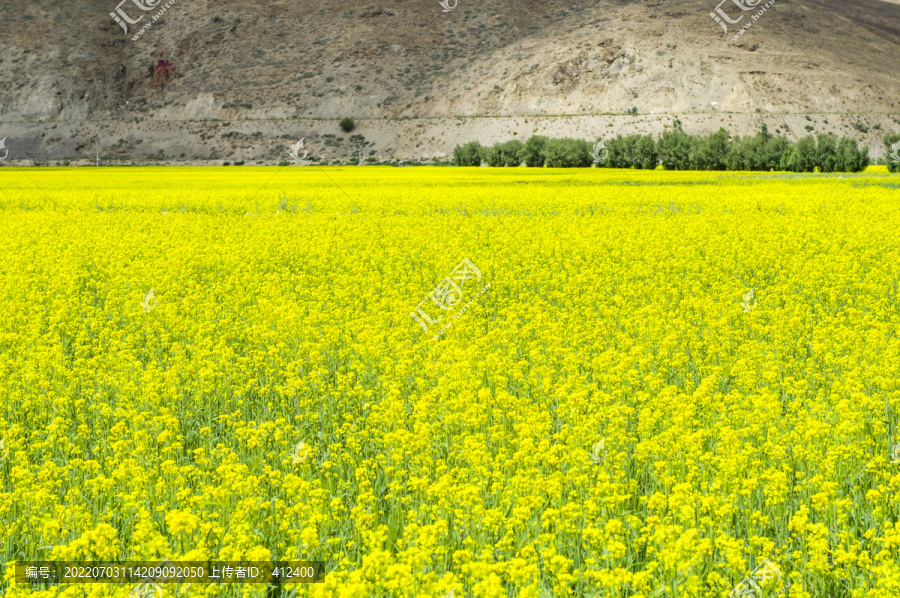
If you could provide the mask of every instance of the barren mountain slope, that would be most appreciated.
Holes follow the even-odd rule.
[[[136,41],[131,38],[164,6],[162,2],[146,13],[131,2],[120,6],[131,19],[143,18],[126,33],[108,14],[116,9],[115,0],[74,3],[46,0],[25,5],[3,0],[0,34],[0,134],[19,139],[20,157],[55,158],[91,155],[93,146],[135,148],[135,155],[216,159],[227,156],[267,160],[282,154],[286,140],[304,135],[320,143],[322,156],[345,154],[349,147],[332,120],[352,115],[378,158],[444,156],[457,139],[476,138],[489,141],[540,131],[584,137],[636,130],[657,131],[677,113],[688,127],[716,128],[723,123],[737,134],[755,130],[761,118],[785,125],[789,135],[803,134],[807,115],[819,115],[816,131],[855,132],[864,139],[867,128],[896,129],[900,123],[900,42],[892,27],[900,21],[900,6],[875,0],[829,5],[836,0],[779,1],[752,21],[763,5],[743,14],[730,3],[722,6],[732,18],[742,17],[726,36],[710,15],[714,1],[585,3],[572,0],[506,2],[462,0],[447,13],[436,0],[388,0],[376,5],[349,5],[338,1],[244,3],[176,0]],[[153,76],[160,59],[172,64],[166,76]],[[730,40],[742,25],[754,23],[736,42]],[[402,118],[418,119],[415,136]],[[324,134],[338,135],[326,148]]]

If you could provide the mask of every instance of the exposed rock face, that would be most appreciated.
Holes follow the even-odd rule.
[[[120,159],[165,155],[167,160],[277,160],[289,138],[306,136],[313,152],[328,158],[358,153],[359,145],[341,134],[336,121],[348,115],[357,119],[367,153],[378,159],[446,156],[458,140],[503,141],[513,134],[523,140],[538,130],[583,138],[630,132],[658,132],[677,115],[697,133],[724,126],[736,134],[754,133],[762,120],[796,138],[812,131],[852,134],[872,145],[885,131],[900,130],[900,4],[871,0],[779,0],[761,15],[721,5],[739,19],[726,36],[711,15],[717,1],[587,3],[575,0],[461,1],[447,13],[436,0],[386,0],[378,5],[360,7],[333,0],[320,0],[314,5],[283,1],[275,4],[159,2],[136,0],[121,5],[128,32],[107,13],[117,11],[117,0],[108,0],[108,11],[95,13],[72,4],[31,5],[4,26],[0,44],[0,136],[7,135],[13,158],[53,159],[74,158],[88,147],[118,145]],[[49,136],[60,141],[28,144],[29,157],[14,149]],[[730,39],[746,23],[753,23],[735,42]]]

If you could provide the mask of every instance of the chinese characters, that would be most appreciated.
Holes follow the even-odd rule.
[[[415,312],[411,312],[410,316],[423,327],[423,332],[428,333],[428,324],[436,324],[445,316],[441,312],[451,311],[461,302],[466,281],[474,279],[476,283],[481,281],[481,271],[466,257],[453,271],[449,276],[439,283],[437,287],[419,303]],[[442,314],[433,319],[422,306],[430,299],[432,303],[427,305],[432,314]],[[434,311],[435,307],[442,311]]]

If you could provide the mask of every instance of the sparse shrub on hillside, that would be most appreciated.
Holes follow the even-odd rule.
[[[340,128],[346,133],[352,132],[355,128],[355,121],[351,118],[347,117],[342,119],[339,123]]]

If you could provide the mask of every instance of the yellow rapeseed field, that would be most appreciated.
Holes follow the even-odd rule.
[[[14,583],[15,560],[324,560],[324,583],[288,586],[285,597],[543,597],[724,598],[766,558],[780,573],[763,587],[766,596],[896,598],[900,590],[900,432],[900,308],[900,179],[879,169],[856,175],[468,168],[197,168],[0,169],[0,559],[5,564],[0,592],[10,598],[126,597],[131,586],[106,584],[31,587]],[[181,596],[266,596],[266,586],[193,585]]]

